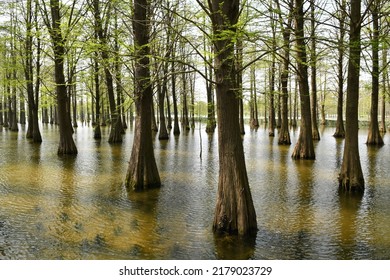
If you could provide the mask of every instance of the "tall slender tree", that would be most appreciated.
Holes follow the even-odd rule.
[[[380,44],[379,33],[380,32],[379,27],[380,17],[379,13],[380,9],[380,0],[374,0],[371,5],[372,23],[372,37],[371,41],[372,51],[372,74],[371,72],[372,80],[371,107],[370,116],[370,122],[367,140],[366,143],[368,145],[373,145],[380,146],[384,145],[384,143],[380,132],[378,119],[379,105],[379,79],[380,75],[379,62],[379,48]]]
[[[311,33],[310,37],[311,43],[310,57],[311,77],[310,75],[311,83],[311,107],[312,129],[312,136],[313,140],[320,140],[320,134],[318,128],[318,112],[317,89],[317,59],[318,61],[317,54],[317,39],[316,28],[317,22],[315,17],[316,9],[316,0],[310,0],[310,15]]]
[[[339,4],[339,8],[337,12],[338,13],[339,29],[339,36],[337,41],[338,57],[337,71],[338,73],[337,77],[338,81],[338,92],[337,111],[336,130],[333,136],[337,138],[344,138],[345,136],[344,120],[343,116],[344,96],[344,63],[345,51],[346,47],[345,46],[346,24],[346,17],[347,13],[346,10],[347,7],[346,0],[342,0]]]
[[[361,0],[351,0],[350,24],[349,33],[350,42],[349,45],[349,55],[348,70],[347,85],[346,120],[346,130],[344,150],[341,170],[339,176],[339,182],[340,190],[347,192],[364,192],[364,179],[360,161],[358,134],[358,116],[359,94],[359,79],[360,71],[361,49],[361,27],[362,23],[361,16]]]
[[[235,58],[235,39],[238,39],[237,28],[238,21],[240,14],[240,0],[214,0],[208,1],[208,8],[199,0],[197,1],[211,18],[213,30],[213,43],[214,49],[217,104],[218,126],[219,158],[219,171],[218,194],[213,227],[215,232],[234,234],[245,235],[255,232],[257,229],[256,215],[253,203],[248,180],[242,141],[239,128],[239,111],[238,92],[236,88],[236,78],[237,78]]]
[[[292,30],[292,21],[293,3],[291,2],[288,3],[288,9],[287,18],[285,22],[283,22],[279,1],[276,1],[277,9],[279,12],[279,21],[282,32],[283,38],[282,70],[281,77],[281,84],[282,88],[281,99],[282,102],[281,107],[282,114],[281,121],[281,126],[278,139],[278,144],[283,145],[290,145],[291,141],[289,132],[288,113],[288,99],[289,95],[288,90],[288,83],[290,63],[290,38]]]
[[[295,20],[295,31],[297,55],[296,57],[297,63],[297,76],[299,84],[299,93],[301,109],[301,123],[298,141],[295,146],[292,154],[292,158],[297,159],[315,159],[314,146],[312,136],[312,126],[310,98],[308,80],[308,75],[307,56],[304,32],[304,20],[305,16],[304,9],[305,0],[295,0],[295,8],[294,12]]]
[[[388,88],[388,79],[389,81],[388,72],[388,67],[386,67],[388,59],[387,60],[388,51],[388,47],[387,42],[383,42],[382,59],[382,64],[384,67],[382,74],[382,81],[381,111],[381,119],[380,132],[382,133],[386,133],[386,104],[389,86]]]
[[[122,134],[123,128],[118,104],[116,103],[114,87],[114,78],[112,73],[113,69],[110,62],[111,56],[110,58],[108,39],[108,28],[112,13],[111,13],[113,2],[109,0],[107,4],[109,6],[105,9],[104,22],[101,13],[100,0],[93,0],[93,9],[95,24],[95,29],[97,33],[99,41],[99,50],[103,65],[107,90],[110,111],[111,121],[111,126],[109,138],[109,143],[118,143],[122,142]]]
[[[275,93],[276,59],[277,44],[276,31],[276,27],[277,23],[272,6],[273,1],[271,1],[271,7],[270,11],[271,15],[272,42],[271,51],[271,66],[269,70],[269,109],[268,132],[269,136],[275,136],[276,119],[275,106]]]
[[[50,0],[50,16],[48,7],[43,0],[43,10],[42,8],[45,23],[48,29],[50,34],[54,58],[54,67],[56,88],[57,110],[57,115],[59,123],[60,140],[57,153],[60,155],[67,154],[77,154],[78,151],[72,136],[73,129],[70,120],[70,115],[68,103],[69,99],[67,93],[67,88],[64,69],[64,61],[66,54],[66,37],[63,33],[62,16],[60,10],[60,0]],[[72,5],[73,9],[75,5],[75,0]]]
[[[161,182],[154,155],[153,147],[151,126],[153,95],[150,70],[150,23],[150,0],[134,0],[133,5],[133,19],[132,23],[133,27],[134,41],[135,73],[134,72],[135,86],[135,102],[137,113],[135,124],[133,145],[125,182],[126,187],[136,190],[141,190],[161,186]]]

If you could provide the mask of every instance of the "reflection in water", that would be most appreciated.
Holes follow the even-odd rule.
[[[102,128],[103,139],[99,141],[93,140],[93,128],[86,126],[79,126],[74,135],[79,151],[77,157],[58,157],[56,153],[58,141],[58,131],[56,126],[43,126],[42,131],[44,142],[40,145],[33,144],[24,138],[24,127],[18,134],[5,129],[0,133],[0,259],[365,259],[390,259],[390,180],[388,174],[390,148],[388,144],[380,148],[370,148],[365,145],[366,131],[360,128],[360,152],[363,170],[366,180],[366,189],[363,197],[356,198],[338,194],[338,174],[341,163],[344,140],[332,138],[333,128],[325,128],[321,134],[321,141],[315,143],[317,160],[313,161],[295,161],[291,159],[291,153],[299,133],[291,131],[292,146],[277,146],[277,136],[269,138],[267,129],[250,130],[243,138],[248,175],[258,219],[259,231],[253,239],[217,236],[212,233],[212,227],[218,179],[218,163],[217,134],[205,134],[204,129],[185,132],[166,141],[155,140],[155,154],[163,184],[162,188],[143,192],[127,191],[122,184],[126,172],[132,144],[133,135],[131,128],[125,133],[122,146],[107,144],[108,128]],[[384,141],[389,139],[387,134]]]
[[[355,254],[360,251],[359,244],[360,236],[358,236],[358,220],[359,210],[361,206],[362,200],[362,195],[356,194],[346,194],[342,192],[338,195],[339,199],[340,208],[339,221],[339,227],[338,258],[342,259],[347,258],[360,258]],[[366,256],[359,256],[364,257]]]
[[[215,234],[214,237],[215,250],[217,258],[223,260],[232,260],[253,259],[254,257],[255,250],[256,244],[256,236],[249,236],[244,238],[239,236],[222,236]]]

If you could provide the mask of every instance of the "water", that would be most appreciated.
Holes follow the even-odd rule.
[[[390,259],[390,178],[387,172],[390,165],[389,134],[384,137],[386,145],[381,148],[372,148],[365,145],[367,130],[360,129],[360,153],[363,171],[366,181],[366,189],[362,198],[339,195],[337,178],[342,159],[343,141],[332,138],[333,128],[327,128],[322,131],[322,139],[316,145],[316,161],[293,161],[290,156],[294,145],[286,147],[277,145],[277,138],[269,138],[267,130],[249,131],[243,138],[249,179],[257,215],[259,230],[256,237],[250,240],[233,237],[215,237],[212,232],[213,215],[216,198],[218,174],[217,134],[210,136],[199,130],[184,132],[178,137],[173,136],[167,141],[155,140],[155,155],[163,184],[163,188],[139,193],[129,192],[122,185],[130,155],[133,136],[129,128],[121,145],[111,145],[107,143],[108,129],[103,130],[103,140],[94,141],[92,128],[87,126],[76,128],[75,139],[79,152],[77,157],[57,157],[58,129],[52,126],[44,126],[42,130],[44,142],[40,145],[34,145],[24,138],[24,128],[17,134],[4,129],[0,133],[0,259],[249,259]],[[290,133],[294,144],[299,133],[295,131]]]

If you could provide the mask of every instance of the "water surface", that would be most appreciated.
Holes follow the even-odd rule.
[[[277,137],[270,138],[266,129],[262,128],[256,131],[246,130],[247,134],[243,138],[248,174],[257,215],[259,230],[256,237],[252,240],[229,237],[217,237],[212,234],[212,223],[217,189],[218,165],[217,135],[204,134],[204,127],[188,132],[184,132],[178,137],[171,136],[168,141],[155,140],[155,155],[163,184],[162,188],[143,192],[128,192],[122,185],[129,160],[133,138],[132,129],[128,129],[122,145],[107,144],[108,130],[104,129],[102,141],[94,141],[92,127],[79,125],[74,136],[80,154],[76,156],[57,157],[58,131],[55,126],[43,126],[42,131],[44,142],[39,146],[26,141],[24,127],[17,134],[4,129],[0,132],[0,259],[249,259],[390,259],[390,178],[387,173],[390,162],[389,137],[385,135],[384,140],[386,145],[381,148],[372,148],[365,145],[367,130],[360,129],[360,153],[363,171],[366,181],[366,190],[362,198],[339,195],[337,178],[342,159],[343,141],[332,137],[333,128],[323,128],[321,141],[316,143],[316,161],[294,160],[290,157],[294,146],[277,146]],[[292,142],[296,141],[299,131],[291,131]]]

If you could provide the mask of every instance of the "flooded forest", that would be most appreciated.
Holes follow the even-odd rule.
[[[0,227],[0,260],[51,259],[357,259],[390,259],[390,180],[387,172],[390,165],[390,140],[387,130],[390,83],[388,74],[389,2],[382,0],[285,0],[267,1],[245,0],[131,0],[63,0],[12,0],[0,2]]]

